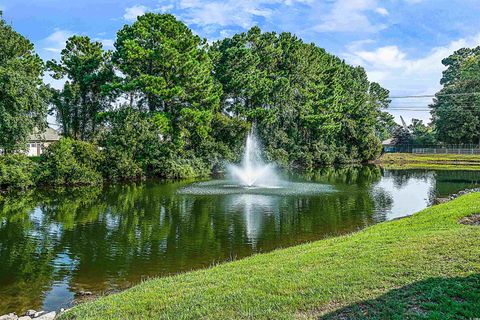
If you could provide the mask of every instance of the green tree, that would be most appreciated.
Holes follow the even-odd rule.
[[[413,142],[413,138],[411,132],[408,130],[409,129],[399,125],[395,130],[392,137],[393,141],[392,141],[394,145],[399,146],[410,146]]]
[[[147,13],[131,25],[126,25],[118,32],[113,57],[114,62],[124,76],[123,82],[119,85],[122,91],[126,93],[131,106],[136,106],[140,109],[147,108],[150,112],[159,111],[165,112],[173,119],[179,116],[182,108],[186,107],[195,109],[214,110],[218,108],[219,99],[221,88],[214,80],[212,76],[212,64],[206,50],[206,42],[195,35],[186,25],[179,21],[172,15]]]
[[[98,115],[108,109],[113,98],[110,94],[108,84],[114,80],[114,70],[110,60],[110,52],[104,52],[101,42],[92,42],[88,36],[73,36],[68,39],[65,49],[61,51],[61,58],[59,62],[53,60],[46,63],[54,79],[67,79],[62,91],[54,90],[53,98],[56,114],[64,135],[75,139],[92,140],[96,135],[98,131],[99,120]]]
[[[381,140],[379,141],[383,141],[392,137],[398,125],[397,124],[394,119],[393,115],[387,112],[380,112],[378,118],[377,117],[376,132],[376,136]]]
[[[396,128],[397,125],[394,119],[393,115],[385,111],[381,111],[387,109],[391,101],[389,98],[389,91],[378,84],[379,83],[371,82],[369,89],[369,101],[372,105],[372,108],[377,111],[377,116],[376,120],[375,125],[376,136],[382,141],[391,137]]]
[[[34,180],[33,173],[35,169],[35,163],[24,154],[10,154],[12,155],[0,156],[0,190],[17,189],[25,189],[32,186],[34,184]]]
[[[389,105],[388,91],[369,81],[363,68],[354,68],[312,44],[307,44],[290,33],[263,32],[256,26],[247,32],[236,35],[213,44],[209,51],[214,63],[214,74],[223,87],[223,93],[221,103],[223,112],[257,124],[256,128],[264,143],[267,151],[267,157],[288,166],[308,166],[355,160],[363,161],[374,158],[380,151],[380,141],[376,133],[379,127],[378,120],[385,116],[380,111]]]
[[[7,153],[26,148],[26,141],[35,128],[41,129],[45,127],[48,107],[49,93],[42,80],[44,66],[42,60],[34,52],[33,44],[27,39],[15,31],[4,21],[0,11],[0,149]]]
[[[412,137],[412,144],[416,146],[431,146],[436,144],[436,139],[432,127],[424,124],[422,120],[412,119],[412,124],[408,127],[411,133]]]
[[[103,168],[104,173],[110,180],[125,180],[136,179],[145,177],[150,168],[154,159],[158,158],[161,151],[161,142],[169,128],[169,122],[165,122],[160,115],[152,118],[146,114],[128,107],[108,113],[105,120],[108,124],[109,130],[104,132],[99,142],[105,151],[105,160]]]
[[[464,48],[457,51],[449,57],[445,58],[442,62],[447,68],[443,73],[441,81],[443,87],[436,95],[434,102],[431,106],[431,112],[437,135],[439,141],[447,143],[464,144],[480,143],[480,93],[480,76],[479,78],[480,70],[479,64],[480,58],[480,46],[472,49],[468,48]]]
[[[97,146],[87,142],[74,140],[70,138],[62,138],[60,141],[50,145],[47,149],[41,156],[37,174],[39,182],[46,185],[69,186],[98,184],[102,182],[102,177],[100,173],[100,167],[103,162],[103,155],[99,150]]]

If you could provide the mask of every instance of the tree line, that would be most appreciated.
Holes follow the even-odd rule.
[[[442,64],[446,67],[442,75],[440,82],[442,89],[436,93],[430,108],[432,123],[424,124],[422,120],[412,119],[412,124],[407,127],[399,126],[393,130],[394,143],[398,145],[426,146],[441,145],[480,145],[480,46],[473,48],[463,48],[456,51],[451,55],[442,60]]]
[[[363,162],[376,158],[381,153],[381,140],[388,135],[394,119],[385,110],[390,102],[388,90],[369,80],[363,68],[351,66],[318,46],[306,43],[291,33],[262,32],[258,27],[209,44],[172,15],[148,13],[118,31],[113,50],[104,50],[102,44],[85,36],[73,36],[68,39],[59,59],[43,62],[35,52],[32,43],[14,30],[2,19],[0,23],[0,148],[8,155],[24,148],[28,137],[34,128],[45,128],[47,111],[56,116],[63,138],[61,142],[48,148],[36,166],[35,179],[48,183],[73,184],[105,179],[114,180],[134,179],[152,175],[169,178],[188,177],[207,174],[222,167],[225,161],[238,161],[246,134],[254,125],[265,149],[265,157],[283,167],[309,168],[336,163]],[[61,89],[54,89],[42,82],[44,72],[65,83]],[[3,159],[3,167],[17,161]],[[17,160],[30,166],[28,162]]]

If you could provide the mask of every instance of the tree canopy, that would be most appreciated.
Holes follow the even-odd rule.
[[[39,56],[35,54],[33,44],[27,39],[15,31],[4,21],[0,11],[0,149],[8,153],[24,148],[28,137],[36,128],[41,129],[45,126],[49,97],[49,93],[42,80],[44,65]]]
[[[179,21],[172,15],[147,13],[131,25],[125,25],[118,33],[112,60],[124,76],[118,88],[123,93],[128,95],[132,104],[136,105],[140,108],[147,107],[149,111],[164,111],[174,118],[179,115],[182,108],[187,107],[197,109],[209,110],[216,109],[218,106],[221,89],[212,76],[212,65],[206,50],[206,42],[196,35],[183,23]]]
[[[437,93],[432,106],[431,104],[433,121],[439,141],[454,144],[480,144],[480,52],[480,47],[474,48],[462,48],[443,60],[442,63],[447,67],[443,74],[441,81],[443,88]]]
[[[283,167],[308,168],[328,164],[367,161],[379,155],[381,147],[380,141],[393,132],[393,118],[385,111],[390,102],[388,90],[369,80],[364,68],[351,66],[313,43],[306,43],[291,33],[262,32],[258,27],[209,44],[172,15],[148,13],[118,31],[113,50],[105,51],[101,43],[84,36],[70,37],[58,60],[47,61],[47,69],[55,79],[65,80],[62,90],[50,89],[52,110],[56,115],[66,140],[42,158],[43,177],[50,177],[53,172],[84,172],[74,180],[84,182],[98,173],[109,179],[134,179],[152,175],[173,178],[207,174],[223,166],[225,162],[239,160],[247,132],[253,127],[264,143],[265,157]],[[0,61],[1,72],[4,89],[0,102],[0,112],[6,113],[0,129],[11,133],[0,147],[7,147],[6,142],[25,142],[27,130],[44,121],[48,96],[41,80],[43,65],[28,41],[2,22],[2,54]],[[78,145],[84,150],[100,149],[101,153],[87,171],[84,163],[68,151]],[[68,166],[60,169],[55,159],[68,159]],[[17,80],[27,94],[19,96]],[[29,118],[23,127],[17,119]],[[83,140],[86,144],[76,144],[75,140]]]
[[[380,141],[378,132],[378,124],[385,115],[382,110],[389,105],[388,91],[376,83],[370,83],[363,68],[350,66],[343,61],[313,44],[307,44],[295,36],[289,33],[262,32],[257,26],[246,32],[214,43],[209,52],[214,62],[215,76],[222,85],[223,90],[221,105],[223,111],[256,124],[259,133],[271,158],[287,165],[309,166],[335,162],[358,160],[364,161],[376,157],[380,150]]]
[[[67,40],[65,49],[62,50],[60,61],[48,61],[47,66],[52,73],[53,79],[66,79],[63,90],[53,90],[53,102],[58,120],[61,125],[63,136],[84,140],[92,140],[96,135],[99,125],[98,115],[109,108],[114,96],[108,94],[108,86],[114,79],[114,70],[110,60],[110,52],[104,52],[102,42],[92,42],[88,36],[72,36]]]

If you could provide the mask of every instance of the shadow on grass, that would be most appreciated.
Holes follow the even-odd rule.
[[[431,278],[424,281],[414,283],[398,289],[392,290],[377,298],[360,302],[343,308],[331,313],[325,315],[319,318],[321,319],[415,319],[480,319],[480,273],[466,277],[446,278]]]

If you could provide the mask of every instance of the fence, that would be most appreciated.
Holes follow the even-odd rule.
[[[431,146],[420,146],[406,145],[386,146],[385,145],[383,149],[385,153],[403,153],[426,154],[465,154],[480,155],[480,145],[470,144],[472,145],[453,145]]]
[[[418,154],[465,154],[480,155],[480,149],[478,148],[413,148],[411,153]]]

